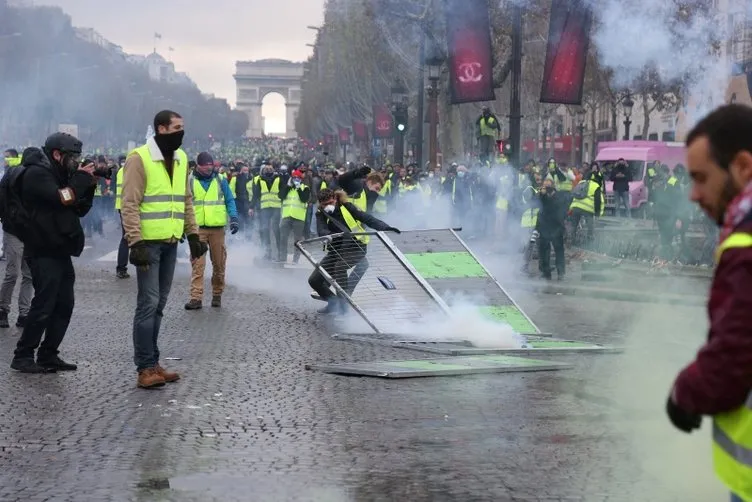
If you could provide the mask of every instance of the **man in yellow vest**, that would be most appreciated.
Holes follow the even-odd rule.
[[[679,374],[670,393],[666,407],[671,423],[680,430],[689,433],[700,427],[702,415],[712,416],[713,459],[716,473],[731,492],[731,501],[752,501],[752,288],[750,284],[752,280],[752,108],[741,105],[726,105],[716,110],[699,122],[686,138],[688,169],[692,182],[690,198],[721,226],[719,245],[716,251],[717,264],[708,302],[709,326],[708,342],[700,349],[695,360]]]
[[[229,224],[231,234],[236,234],[239,229],[238,216],[234,198],[227,180],[215,171],[212,156],[207,152],[201,152],[197,158],[197,164],[190,183],[196,222],[199,228],[200,241],[207,243],[212,264],[212,297],[211,306],[217,308],[221,307],[221,299],[225,286],[225,275],[227,251],[225,241],[225,227]],[[207,257],[203,256],[192,262],[192,271],[190,291],[190,299],[185,306],[185,310],[197,310],[203,307],[204,277]]]
[[[311,192],[310,187],[303,182],[303,173],[299,170],[294,170],[289,177],[283,177],[280,190],[280,197],[282,204],[280,231],[279,262],[287,263],[287,253],[290,233],[293,232],[295,243],[304,238],[304,229]],[[300,257],[300,250],[294,246],[293,264],[298,264]]]
[[[252,209],[248,211],[252,217],[258,211],[258,224],[261,242],[264,249],[264,260],[272,261],[272,235],[278,252],[280,248],[280,227],[282,202],[280,198],[280,179],[271,165],[263,165],[258,181],[253,186]]]
[[[125,279],[130,278],[127,268],[128,267],[129,251],[128,243],[125,235],[125,231],[122,225],[122,217],[121,213],[122,203],[122,191],[124,175],[124,165],[126,158],[124,155],[119,158],[119,167],[116,173],[115,180],[115,208],[120,219],[122,234],[118,249],[116,269],[116,277],[120,279]]]
[[[342,190],[323,189],[319,193],[319,208],[316,213],[317,229],[319,237],[332,236],[327,245],[327,253],[319,265],[337,284],[346,294],[351,295],[361,278],[356,268],[348,277],[348,271],[365,260],[367,264],[367,246],[370,241],[370,235],[352,235],[366,232],[365,225],[377,231],[401,232],[397,229],[361,210],[348,200],[347,194]],[[308,279],[310,287],[324,300],[328,302],[328,306],[318,312],[325,314],[334,314],[343,313],[346,309],[345,303],[331,292],[328,282],[318,267]]]
[[[20,155],[16,149],[11,149],[4,150],[4,167],[6,170],[21,165],[22,156]]]
[[[573,240],[578,239],[576,234],[580,221],[584,219],[587,230],[587,234],[586,239],[588,243],[594,239],[595,217],[601,217],[605,212],[605,198],[600,184],[592,178],[592,172],[587,174],[585,178],[575,188],[572,193],[572,201],[569,207],[571,213],[572,223],[574,230]]]
[[[478,143],[479,141],[479,160],[484,163],[491,160],[496,147],[496,142],[500,135],[500,125],[499,121],[491,111],[489,107],[484,106],[480,117],[476,120]]]
[[[192,261],[201,258],[209,248],[200,240],[189,183],[187,154],[180,148],[184,134],[184,120],[175,111],[163,110],[154,117],[155,136],[147,140],[146,144],[132,151],[125,162],[121,214],[130,250],[130,261],[137,269],[138,295],[133,327],[134,359],[138,373],[137,386],[144,388],[159,387],[179,379],[179,374],[163,369],[159,361],[158,337],[175,270],[178,243],[183,235],[187,235]]]

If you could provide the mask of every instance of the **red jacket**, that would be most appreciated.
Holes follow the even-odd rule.
[[[736,409],[744,403],[752,388],[752,248],[733,248],[725,251],[716,269],[711,289],[708,307],[710,326],[707,343],[701,348],[695,360],[679,374],[674,387],[674,400],[681,409],[694,414],[713,415]],[[752,222],[749,217],[735,230],[752,234]]]

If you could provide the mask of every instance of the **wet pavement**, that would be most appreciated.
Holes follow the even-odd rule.
[[[415,379],[395,381],[329,375],[304,370],[305,363],[430,358],[430,354],[332,340],[329,335],[337,329],[316,318],[319,303],[309,299],[304,270],[261,270],[242,265],[244,252],[231,251],[228,275],[234,286],[225,293],[223,308],[186,313],[182,306],[188,298],[188,265],[181,263],[162,327],[161,347],[168,366],[182,373],[183,380],[155,392],[136,389],[130,332],[135,299],[135,280],[114,280],[114,263],[99,260],[116,246],[101,243],[88,250],[78,264],[77,307],[61,355],[81,365],[77,373],[33,376],[16,374],[8,368],[17,335],[15,327],[0,334],[0,500],[269,501],[637,501],[725,500],[724,490],[712,475],[708,420],[699,434],[687,436],[672,429],[663,413],[664,402],[674,375],[693,355],[705,336],[705,314],[702,307],[651,305],[563,295],[535,295],[522,290],[510,292],[542,330],[564,337],[625,346],[625,354],[556,356],[551,359],[575,363],[573,370],[547,373],[525,373]]]

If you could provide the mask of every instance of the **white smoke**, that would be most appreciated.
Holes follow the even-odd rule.
[[[633,87],[646,67],[654,67],[663,82],[678,80],[684,81],[685,93],[682,104],[690,125],[724,102],[726,87],[730,78],[730,62],[713,52],[714,43],[726,44],[727,35],[724,30],[725,17],[722,21],[717,9],[712,9],[706,14],[697,11],[685,22],[677,20],[677,15],[683,7],[672,0],[605,0],[592,3],[597,21],[591,38],[598,51],[601,64],[612,69],[614,73],[613,85],[618,88]]]

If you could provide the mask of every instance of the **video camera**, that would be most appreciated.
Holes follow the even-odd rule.
[[[96,166],[92,174],[96,177],[107,179],[111,179],[113,173],[114,167],[97,167],[97,160],[92,158],[85,158],[81,163],[81,167],[91,164],[93,164]]]

